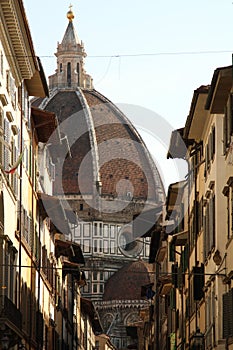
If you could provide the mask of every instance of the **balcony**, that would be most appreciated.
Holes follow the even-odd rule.
[[[5,323],[11,328],[17,328],[19,332],[21,330],[22,322],[22,315],[18,308],[16,306],[7,296],[1,295],[0,296],[0,323],[6,322]]]
[[[10,347],[12,347],[17,344],[21,336],[22,315],[18,308],[16,306],[7,296],[1,295],[0,296],[0,327],[1,331],[0,332],[0,336],[7,336],[10,340]]]

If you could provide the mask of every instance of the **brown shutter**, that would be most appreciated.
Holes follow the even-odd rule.
[[[193,291],[194,301],[198,301],[202,299],[204,295],[203,289],[204,285],[204,266],[202,263],[200,267],[193,267]]]

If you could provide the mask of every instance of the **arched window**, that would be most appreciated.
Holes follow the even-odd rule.
[[[78,87],[80,84],[80,65],[78,61],[76,69],[78,76]]]
[[[68,62],[67,67],[67,81],[68,87],[71,87],[71,64],[72,63]]]

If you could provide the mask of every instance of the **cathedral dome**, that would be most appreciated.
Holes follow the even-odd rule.
[[[87,215],[93,215],[96,219],[101,212],[113,215],[127,211],[131,219],[140,212],[145,203],[149,204],[149,208],[161,206],[164,202],[165,195],[163,185],[158,171],[144,143],[136,129],[119,108],[104,96],[93,88],[92,79],[84,70],[84,59],[86,55],[82,41],[79,40],[73,25],[73,15],[69,17],[69,22],[62,41],[57,48],[57,68],[56,73],[49,77],[50,89],[50,97],[43,99],[34,100],[33,105],[42,109],[55,113],[58,119],[61,135],[65,136],[71,150],[65,153],[60,163],[56,168],[56,179],[54,183],[54,194],[68,198],[84,200]],[[75,208],[76,212],[84,206],[81,202],[80,206]]]
[[[142,260],[131,262],[122,268],[111,277],[107,282],[105,286],[105,290],[103,298],[103,301],[126,300],[141,300],[141,287],[146,285],[150,285],[153,279],[153,274],[151,265]]]

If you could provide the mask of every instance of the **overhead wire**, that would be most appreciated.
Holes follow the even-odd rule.
[[[89,55],[86,57],[91,58],[114,58],[133,57],[137,57],[154,56],[175,55],[192,55],[213,54],[233,53],[233,50],[200,50],[194,51],[196,50],[192,51],[180,51],[156,52],[140,53],[136,53],[116,54],[96,55]],[[52,55],[35,55],[40,57],[41,58],[53,58],[56,56]],[[17,57],[33,57],[30,55],[15,55],[16,58]],[[11,57],[15,56],[13,55],[6,55]]]

